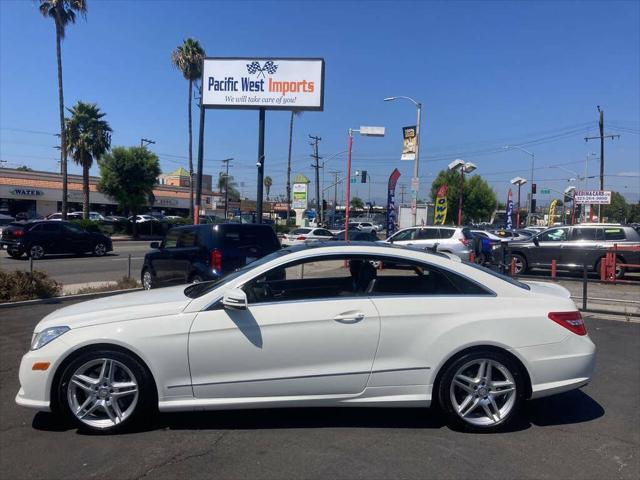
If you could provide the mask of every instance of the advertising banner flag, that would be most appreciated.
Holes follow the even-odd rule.
[[[413,161],[416,157],[416,145],[417,141],[416,134],[416,126],[409,126],[407,127],[403,127],[403,148],[401,158],[401,160]]]
[[[553,200],[550,204],[549,208],[548,217],[548,223],[547,221],[548,226],[549,226],[553,225],[554,221],[555,214],[558,201],[557,200]]]
[[[446,220],[447,210],[447,196],[448,184],[443,184],[439,189],[436,196],[434,222],[435,225],[444,225]]]
[[[397,217],[395,206],[395,192],[397,181],[401,174],[396,167],[391,174],[388,181],[387,215],[387,236],[391,235],[395,230],[395,228]]]
[[[513,190],[509,189],[508,194],[507,208],[506,217],[506,229],[510,231],[513,227],[513,196],[512,191]]]

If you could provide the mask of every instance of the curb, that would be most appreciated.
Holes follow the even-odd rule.
[[[63,301],[82,298],[87,300],[100,297],[117,295],[118,294],[139,291],[143,290],[143,287],[131,289],[116,290],[105,292],[101,292],[81,294],[75,294],[48,298],[27,300],[15,302],[0,303],[0,309],[9,308],[15,308],[23,306],[52,303],[50,304],[65,302]]]

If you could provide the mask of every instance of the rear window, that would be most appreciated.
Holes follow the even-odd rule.
[[[180,232],[178,229],[173,229],[168,232],[165,238],[163,247],[166,248],[174,248],[177,246],[177,242],[178,236]]]
[[[298,228],[300,229],[296,229],[291,232],[292,235],[296,235],[307,234],[311,232],[311,229],[305,228]]]
[[[233,225],[225,224],[214,227],[214,231],[217,231],[220,245],[224,248],[234,248],[245,247],[249,245],[255,245],[260,246],[266,250],[275,249],[279,248],[277,240],[274,231],[271,227],[267,226]]]
[[[626,236],[623,228],[609,228],[605,227],[604,230],[604,234],[605,240],[626,240]]]

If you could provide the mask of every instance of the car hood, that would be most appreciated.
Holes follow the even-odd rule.
[[[565,298],[570,298],[571,295],[568,289],[560,285],[555,284],[546,282],[527,281],[523,282],[529,286],[532,293],[536,294],[553,296]]]
[[[78,328],[93,325],[133,320],[158,316],[177,314],[184,310],[191,300],[183,293],[187,285],[128,293],[105,297],[75,304],[56,310],[40,321],[34,330],[38,332],[53,326],[67,326],[71,328]]]

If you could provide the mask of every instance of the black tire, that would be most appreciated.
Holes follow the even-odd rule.
[[[61,376],[55,392],[57,402],[56,407],[82,431],[91,433],[104,434],[120,433],[142,423],[157,411],[157,395],[154,382],[146,367],[131,355],[117,350],[100,349],[92,351],[85,351],[73,359],[66,367]],[[74,414],[71,407],[68,392],[72,375],[81,367],[92,361],[99,361],[103,359],[113,360],[126,366],[134,376],[137,384],[137,399],[133,408],[129,415],[120,422],[112,426],[98,427],[85,423]],[[95,411],[101,413],[100,409]]]
[[[505,354],[491,350],[478,350],[460,356],[446,366],[439,381],[437,393],[438,405],[447,417],[448,423],[452,428],[475,432],[482,432],[491,433],[505,430],[518,421],[519,413],[526,396],[526,380],[520,365]],[[484,359],[495,362],[506,368],[512,377],[515,384],[515,392],[510,398],[509,411],[497,421],[489,425],[482,425],[471,423],[478,420],[471,417],[467,420],[463,419],[453,404],[452,393],[452,384],[455,376],[461,368],[475,361],[480,361]],[[502,374],[496,367],[492,368],[498,372],[493,375],[497,377]],[[486,397],[480,397],[478,401],[487,403]],[[484,410],[477,406],[481,416]],[[473,396],[479,391],[474,390]]]
[[[191,277],[191,282],[189,283],[200,283],[204,281],[204,280],[200,275],[196,274]]]
[[[8,248],[7,252],[9,256],[15,259],[18,259],[22,257],[23,253],[19,251],[13,250],[9,250]]]
[[[155,286],[155,282],[153,276],[153,274],[149,268],[145,268],[142,270],[141,277],[141,283],[144,289],[147,290],[153,289]]]
[[[44,247],[41,244],[35,243],[31,245],[30,245],[27,251],[27,253],[28,257],[33,258],[34,260],[43,259],[46,254]]]
[[[516,261],[516,265],[515,274],[518,275],[525,274],[528,270],[528,264],[526,258],[522,254],[516,253],[511,254],[507,255],[507,264],[506,266],[507,272],[511,272],[511,258],[514,258]]]
[[[618,279],[622,279],[625,275],[625,269],[617,266],[615,274],[615,278]],[[598,260],[595,266],[595,271],[597,274],[599,279],[600,276],[600,272],[602,260],[604,260],[604,256],[599,260]],[[616,260],[616,263],[625,263],[622,259],[618,257]]]

